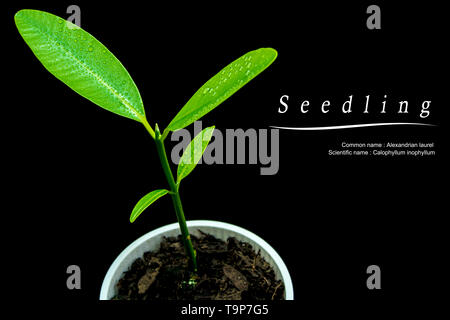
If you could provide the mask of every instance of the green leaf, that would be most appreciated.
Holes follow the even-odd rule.
[[[103,45],[91,35],[77,26],[61,18],[46,12],[28,9],[17,12],[15,16],[15,23],[21,35],[36,56],[47,70],[77,93],[103,108],[120,115],[141,122],[146,122],[144,109],[141,97],[135,84],[127,71],[115,56]]]
[[[205,150],[211,139],[214,130],[214,126],[203,129],[193,140],[192,140],[186,148],[180,160],[177,171],[177,184],[191,172],[195,167],[201,158]]]
[[[227,66],[203,85],[190,99],[170,123],[166,129],[164,136],[170,131],[174,131],[183,128],[197,120],[209,112],[223,102],[269,66],[277,58],[277,51],[271,48],[262,48],[257,50],[251,51],[239,58]]]
[[[130,222],[134,222],[141,213],[150,205],[161,197],[169,193],[169,191],[165,189],[159,189],[151,192],[146,195],[138,201],[131,214],[130,218]]]

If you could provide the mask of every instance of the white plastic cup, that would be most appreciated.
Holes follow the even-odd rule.
[[[200,230],[217,238],[225,241],[230,237],[234,237],[238,240],[250,244],[256,252],[260,251],[260,254],[264,259],[273,269],[277,280],[282,280],[285,288],[285,300],[292,300],[294,298],[292,281],[286,266],[281,258],[275,250],[264,240],[250,231],[228,223],[206,220],[195,220],[191,221],[186,221],[191,235],[200,236]],[[100,294],[100,300],[110,300],[117,294],[116,285],[118,281],[136,259],[142,257],[145,252],[158,250],[161,242],[164,237],[177,237],[180,233],[178,222],[154,230],[142,236],[129,245],[126,249],[122,251],[110,267],[103,281]]]

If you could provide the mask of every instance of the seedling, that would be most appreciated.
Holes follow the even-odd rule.
[[[189,143],[178,164],[176,180],[173,175],[166,153],[164,141],[169,133],[186,127],[212,110],[231,96],[270,65],[276,59],[277,51],[271,48],[263,48],[248,52],[224,68],[204,84],[190,99],[161,133],[157,124],[152,127],[148,122],[140,94],[134,82],[127,71],[114,55],[94,37],[79,27],[52,14],[35,10],[21,10],[15,14],[15,23],[21,35],[38,59],[48,71],[76,92],[99,106],[114,113],[141,123],[155,142],[157,151],[169,188],[154,190],[140,199],[132,211],[129,221],[134,222],[144,210],[157,200],[167,194],[171,196],[182,235],[182,239],[193,272],[197,272],[197,263],[196,254],[192,244],[187,226],[179,191],[181,181],[191,173],[202,156],[212,136],[214,126],[205,128]]]

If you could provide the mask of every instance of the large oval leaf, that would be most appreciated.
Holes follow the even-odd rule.
[[[164,136],[170,131],[174,131],[183,128],[197,120],[226,100],[247,83],[268,67],[277,58],[277,51],[271,48],[262,48],[257,50],[251,51],[239,58],[227,66],[203,85],[190,99],[166,128]]]
[[[150,205],[161,197],[167,194],[169,191],[165,189],[159,189],[151,192],[141,198],[135,206],[130,216],[130,222],[134,222],[141,213]]]
[[[188,145],[183,153],[183,154],[178,165],[177,174],[177,184],[191,172],[196,166],[200,160],[206,148],[210,141],[215,127],[211,126],[202,130]]]
[[[47,12],[26,9],[17,12],[15,16],[15,23],[21,35],[36,56],[48,71],[79,94],[103,108],[122,116],[142,122],[145,121],[145,113],[141,97],[135,84],[127,71],[115,56],[103,45],[91,35],[74,24]]]

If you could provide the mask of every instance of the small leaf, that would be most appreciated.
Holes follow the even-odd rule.
[[[161,197],[169,193],[169,191],[164,189],[159,189],[151,192],[146,195],[138,201],[131,214],[130,218],[130,222],[134,222],[139,215],[150,205]]]
[[[141,97],[135,84],[127,71],[119,61],[107,48],[91,35],[74,24],[47,12],[26,9],[15,13],[15,22],[20,34],[36,56],[47,70],[77,93],[103,108],[120,115],[141,122],[145,121],[145,113]]]
[[[180,160],[177,171],[177,184],[190,173],[195,167],[201,158],[205,150],[211,139],[214,130],[214,126],[203,129],[190,143],[189,143],[184,152]]]
[[[190,99],[174,118],[165,130],[164,137],[170,131],[174,131],[183,128],[197,120],[209,112],[223,102],[269,66],[277,58],[277,51],[271,48],[262,48],[257,50],[251,51],[239,58],[227,66],[203,85]]]

